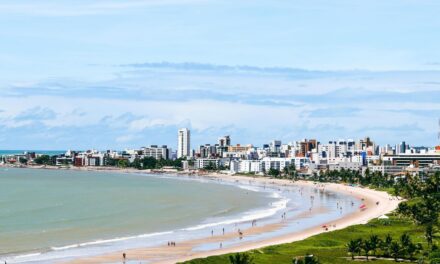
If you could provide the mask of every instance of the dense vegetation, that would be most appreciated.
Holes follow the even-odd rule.
[[[211,264],[243,263],[247,264],[282,263],[351,263],[362,261],[370,261],[374,258],[374,263],[391,263],[399,261],[436,264],[440,264],[439,238],[440,184],[440,172],[427,176],[424,180],[410,175],[395,179],[389,176],[378,173],[371,173],[367,171],[364,176],[357,172],[346,170],[325,172],[320,175],[315,175],[312,179],[324,182],[340,182],[367,185],[374,188],[389,188],[393,193],[407,199],[399,205],[399,209],[386,220],[375,219],[364,225],[358,225],[335,231],[321,234],[301,241],[253,250],[238,255],[229,254],[188,261],[187,264]],[[277,173],[275,177],[294,178],[299,178],[296,172],[285,171]],[[246,259],[246,262],[233,262],[233,260]]]
[[[53,165],[53,162],[50,156],[48,155],[43,155],[36,157],[34,160],[35,163],[39,165]]]

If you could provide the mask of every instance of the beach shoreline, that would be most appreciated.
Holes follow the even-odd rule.
[[[164,264],[180,262],[198,258],[235,252],[240,252],[278,244],[288,243],[304,239],[314,235],[344,228],[353,225],[366,223],[370,220],[390,212],[397,208],[399,200],[386,193],[370,189],[333,183],[319,183],[308,181],[293,181],[285,179],[275,179],[259,176],[246,176],[211,173],[202,174],[167,171],[146,171],[129,168],[125,169],[107,167],[101,168],[79,167],[65,168],[83,171],[93,171],[142,174],[170,174],[176,177],[198,177],[218,181],[237,182],[241,184],[256,184],[262,186],[283,187],[294,186],[298,187],[317,188],[327,191],[348,195],[363,201],[366,208],[346,215],[328,224],[328,227],[316,226],[298,231],[284,234],[274,237],[258,241],[245,241],[232,246],[205,251],[194,251],[198,246],[206,244],[221,243],[226,239],[232,239],[238,235],[232,231],[222,235],[217,235],[180,242],[174,247],[163,246],[129,249],[100,255],[80,257],[66,263],[114,263],[122,260],[122,253],[126,253],[127,261],[162,263]],[[242,230],[247,235],[260,234],[280,229],[284,223],[275,223]],[[25,168],[38,169],[61,169],[57,167],[27,166]],[[64,263],[67,261],[58,261]]]
[[[396,209],[400,201],[394,197],[385,192],[378,191],[367,188],[357,187],[334,183],[319,183],[308,181],[294,181],[283,179],[275,179],[259,176],[252,176],[230,175],[217,173],[197,174],[174,173],[177,175],[204,177],[214,180],[218,180],[245,183],[247,182],[256,183],[262,185],[272,185],[281,187],[292,186],[314,188],[325,188],[326,190],[352,196],[363,201],[367,209],[352,213],[332,222],[327,231],[321,226],[317,226],[303,230],[260,241],[246,243],[246,241],[236,246],[201,252],[194,252],[192,249],[198,245],[203,244],[219,243],[223,240],[230,237],[218,236],[204,238],[184,242],[176,248],[160,247],[132,249],[124,251],[127,255],[128,261],[150,261],[154,260],[154,263],[166,264],[186,261],[197,258],[202,258],[235,252],[241,252],[268,246],[293,242],[307,238],[322,233],[342,229],[352,225],[361,224],[365,224],[370,220],[391,212]],[[114,253],[91,257],[81,258],[67,263],[101,263],[116,262],[121,260],[122,251]],[[269,232],[281,227],[278,225],[274,224],[265,227],[261,227],[257,230],[243,230],[249,235],[259,232]],[[138,171],[129,169],[124,171],[134,173],[138,173]]]

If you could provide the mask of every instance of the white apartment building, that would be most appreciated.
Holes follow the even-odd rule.
[[[244,173],[258,173],[262,172],[262,164],[257,160],[243,160],[239,162],[239,164],[238,171]]]
[[[177,158],[189,157],[191,156],[190,143],[190,130],[186,128],[183,128],[178,130],[178,141]]]
[[[299,170],[303,168],[308,164],[310,164],[310,160],[309,158],[301,157],[296,157],[293,159],[291,159],[292,161],[295,165],[295,169],[298,170]]]
[[[268,172],[271,169],[279,170],[280,171],[284,170],[284,168],[292,163],[292,159],[288,158],[267,157],[266,157],[261,160],[262,171]]]
[[[384,165],[379,165],[381,166],[369,166],[369,168],[371,171],[372,172],[381,172],[383,176],[384,174],[393,175],[399,173],[404,172],[406,168],[405,166]]]
[[[195,169],[202,169],[206,167],[211,164],[218,168],[220,164],[220,160],[218,159],[214,159],[205,158],[201,159],[196,159],[194,163]]]
[[[359,162],[342,161],[337,163],[331,164],[329,164],[329,170],[338,170],[338,171],[342,169],[349,170],[360,171],[363,163]]]
[[[152,157],[158,160],[161,159],[170,159],[171,157],[171,149],[169,149],[166,145],[160,146],[154,145],[149,146],[151,147],[145,147],[141,148],[141,150],[142,156],[147,157]]]

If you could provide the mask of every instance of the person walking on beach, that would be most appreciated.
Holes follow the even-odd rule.
[[[122,255],[123,257],[124,263],[126,259],[126,253],[124,252]]]
[[[225,229],[224,228],[222,230],[224,236],[225,232]]]

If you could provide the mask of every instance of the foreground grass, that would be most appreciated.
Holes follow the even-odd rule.
[[[424,231],[423,227],[415,225],[412,221],[405,219],[401,219],[395,216],[391,216],[389,220],[373,220],[365,225],[359,225],[353,226],[340,230],[329,232],[314,236],[304,240],[291,243],[267,247],[246,252],[253,257],[255,264],[280,263],[292,263],[292,258],[296,256],[303,256],[308,253],[313,254],[318,257],[321,263],[360,263],[354,262],[350,259],[346,249],[346,243],[352,239],[367,238],[373,234],[377,235],[383,239],[388,233],[392,236],[394,240],[398,240],[403,233],[407,233],[415,243],[421,242],[425,249],[427,246],[424,236]],[[201,259],[196,259],[183,263],[188,264],[226,264],[230,263],[228,258],[229,254],[216,256]],[[394,263],[393,261],[387,260],[375,260],[374,263]]]

